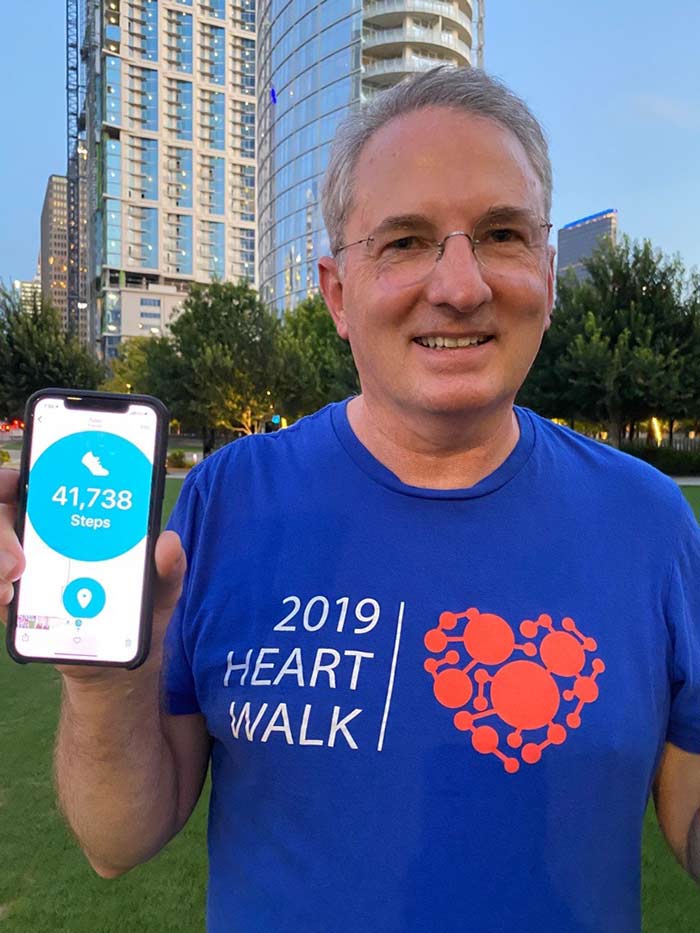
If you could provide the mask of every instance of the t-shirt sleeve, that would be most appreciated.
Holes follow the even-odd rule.
[[[667,604],[667,617],[673,650],[672,665],[671,704],[667,740],[685,751],[700,754],[700,529],[690,507],[683,501],[683,521],[670,577]]]
[[[161,692],[165,711],[174,715],[189,714],[201,712],[196,692],[190,657],[187,649],[186,628],[192,608],[189,604],[190,587],[203,511],[201,494],[197,484],[199,470],[195,469],[187,477],[167,525],[168,529],[178,533],[187,557],[187,567],[182,593],[166,631],[161,678]]]

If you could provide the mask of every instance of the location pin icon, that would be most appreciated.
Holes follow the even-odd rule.
[[[76,598],[79,605],[82,609],[86,609],[92,599],[92,592],[86,588],[82,588],[77,591]]]

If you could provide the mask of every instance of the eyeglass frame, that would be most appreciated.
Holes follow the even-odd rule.
[[[476,249],[481,240],[475,240],[473,235],[461,230],[457,230],[449,233],[441,240],[434,244],[437,250],[437,257],[434,265],[431,269],[431,273],[444,256],[446,241],[452,237],[457,236],[464,236],[470,243],[475,260],[481,264]],[[333,258],[337,257],[338,253],[354,245],[358,245],[362,243],[369,243],[377,240],[373,234],[369,236],[347,244],[342,245],[333,252]],[[547,239],[553,227],[552,222],[542,221],[538,224],[539,229],[547,229]],[[396,239],[402,239],[405,237],[399,237]]]

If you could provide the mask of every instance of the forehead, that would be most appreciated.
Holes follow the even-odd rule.
[[[446,222],[472,220],[493,207],[506,203],[542,213],[544,201],[542,186],[521,143],[511,131],[490,119],[443,107],[430,107],[395,118],[376,132],[363,148],[355,168],[353,208],[348,219],[348,228],[355,232],[372,229],[388,214],[421,213]]]

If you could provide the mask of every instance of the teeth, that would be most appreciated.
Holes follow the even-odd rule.
[[[415,339],[419,344],[432,349],[441,348],[461,348],[471,346],[480,345],[490,338],[486,337],[465,338],[458,338],[437,336],[435,337],[419,337]]]

